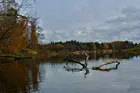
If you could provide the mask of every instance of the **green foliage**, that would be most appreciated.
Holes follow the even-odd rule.
[[[131,49],[126,50],[131,53],[138,54],[140,55],[140,44],[135,47]]]
[[[18,53],[17,56],[20,57],[24,57],[26,56],[22,53]]]
[[[37,54],[37,52],[33,50],[29,49],[28,53],[30,54],[34,54],[32,55]]]

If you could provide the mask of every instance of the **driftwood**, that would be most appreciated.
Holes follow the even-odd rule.
[[[62,61],[67,61],[66,66],[64,66],[65,70],[68,71],[77,72],[85,70],[86,71],[85,76],[89,73],[89,69],[87,68],[88,62],[87,62],[89,57],[90,56],[85,53],[85,57],[86,55],[85,59],[85,63],[83,63],[73,60],[69,59],[65,59]],[[118,69],[118,65],[121,63],[117,61],[113,61],[111,62],[105,62],[105,63],[98,66],[92,67],[92,71],[93,70],[106,71],[107,72],[111,70],[117,70]],[[76,63],[81,65],[83,67],[81,68],[71,68],[68,66],[68,62]],[[106,65],[113,64],[113,63],[117,63],[115,67],[107,68],[101,68]]]
[[[88,56],[85,52],[85,63],[84,64],[78,61],[77,61],[70,59],[65,59],[62,61],[67,61],[67,63],[70,62],[79,64],[84,68],[86,68],[88,64],[87,61],[89,58],[89,54]]]
[[[86,66],[86,65],[78,61],[73,60],[69,59],[65,59],[62,61],[67,61],[67,65],[69,62],[74,63],[80,64],[84,69]]]
[[[118,69],[118,65],[121,63],[117,61],[113,61],[111,62],[107,62],[101,65],[93,67],[91,68],[94,70],[107,71],[114,70]],[[109,64],[114,64],[112,63],[117,63],[115,67],[110,68],[106,68],[104,69],[100,67],[102,67]]]
[[[87,67],[88,64],[87,61],[89,57],[85,52],[85,57],[86,55],[85,59],[85,63],[82,63],[74,60],[68,59],[66,59],[62,60],[67,62],[66,64],[67,65],[63,67],[65,70],[69,72],[69,71],[74,72],[79,72],[85,70],[85,71],[84,75],[86,79],[86,75],[89,73],[89,69]],[[70,63],[68,62],[74,63],[80,64],[82,67],[83,68],[75,68],[69,67],[68,63]]]
[[[113,67],[109,68],[106,68],[102,69],[104,68],[97,69],[96,70],[106,72],[108,72],[112,70],[117,70],[119,68]],[[94,69],[92,69],[94,70],[96,69]]]

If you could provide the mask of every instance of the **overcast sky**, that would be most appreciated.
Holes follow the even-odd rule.
[[[90,42],[91,41],[108,42],[116,40],[130,40],[136,42],[140,42],[140,0],[36,0],[36,6],[38,13],[39,18],[40,16],[40,23],[44,30],[45,35],[46,39],[43,41],[47,43],[53,41],[65,41],[69,40],[86,41]]]

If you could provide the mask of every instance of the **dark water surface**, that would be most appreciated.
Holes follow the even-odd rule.
[[[64,63],[56,63],[52,62],[52,63],[45,62],[41,62],[30,60],[26,60],[18,62],[14,62],[3,64],[0,65],[0,93],[2,92],[9,93],[140,93],[140,57],[135,57],[128,59],[124,59],[118,60],[122,63],[118,66],[118,69],[113,69],[107,72],[105,71],[100,71],[92,70],[92,66],[96,66],[101,64],[105,62],[111,61],[114,59],[101,58],[98,60],[89,60],[88,62],[88,66],[89,74],[88,72],[87,74],[85,69],[80,70],[81,66],[77,64],[69,64],[70,69],[68,70],[63,67],[67,65]],[[105,68],[110,68],[115,67],[115,64],[112,64],[108,66],[105,66]]]

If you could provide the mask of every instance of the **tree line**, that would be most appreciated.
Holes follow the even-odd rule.
[[[121,41],[105,42],[80,42],[73,40],[69,41],[63,42],[62,41],[58,42],[52,42],[48,44],[41,45],[41,48],[46,50],[57,51],[63,51],[61,50],[68,51],[80,51],[80,50],[84,51],[89,50],[87,51],[98,50],[109,50],[107,49],[115,50],[119,50],[130,49],[135,47],[139,45],[140,45],[140,44],[136,43],[134,43],[131,41]]]

